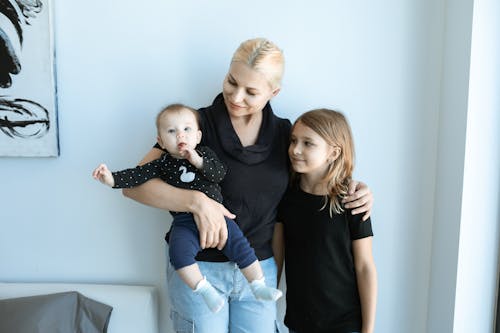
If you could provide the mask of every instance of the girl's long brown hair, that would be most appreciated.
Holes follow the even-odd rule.
[[[345,116],[340,112],[328,109],[315,109],[302,114],[295,122],[294,126],[299,122],[311,129],[319,135],[331,146],[340,148],[340,154],[336,160],[330,163],[326,174],[323,180],[327,186],[327,194],[325,197],[325,205],[320,209],[324,209],[328,204],[330,215],[343,212],[344,210],[341,200],[348,194],[348,185],[351,180],[354,167],[354,156],[355,158],[354,145],[351,130],[348,122]],[[301,176],[292,170],[292,179],[299,180]]]

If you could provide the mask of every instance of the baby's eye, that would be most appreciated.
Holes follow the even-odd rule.
[[[193,129],[192,128],[188,126],[187,128],[186,126],[184,130],[187,132],[189,132]]]
[[[173,129],[168,129],[167,132],[169,134],[175,134],[175,130]]]

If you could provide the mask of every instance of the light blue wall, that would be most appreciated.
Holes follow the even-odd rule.
[[[273,102],[276,113],[293,120],[302,112],[315,107],[336,107],[347,114],[353,128],[357,149],[356,178],[369,184],[376,198],[373,220],[375,233],[374,252],[379,275],[377,332],[424,332],[427,328],[432,259],[432,236],[435,217],[435,195],[442,79],[446,12],[444,1],[423,0],[341,1],[254,1],[249,4],[233,1],[88,1],[55,1],[55,21],[61,157],[49,159],[0,158],[1,181],[0,202],[0,280],[129,283],[157,285],[163,294],[164,264],[163,236],[169,225],[169,214],[125,199],[119,192],[100,185],[89,176],[93,168],[104,160],[113,170],[132,166],[148,151],[155,139],[154,116],[161,107],[172,102],[182,102],[197,107],[208,104],[219,91],[232,53],[242,40],[263,35],[273,40],[285,51],[286,70],[282,91]],[[162,325],[168,333],[168,301],[162,296]]]

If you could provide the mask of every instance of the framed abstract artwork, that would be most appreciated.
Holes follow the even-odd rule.
[[[0,0],[0,156],[59,156],[59,148],[57,113],[57,91],[55,75],[55,64],[51,0]]]

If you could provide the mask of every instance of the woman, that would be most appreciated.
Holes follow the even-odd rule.
[[[229,70],[223,82],[223,92],[215,98],[213,105],[200,109],[201,125],[204,134],[201,144],[209,146],[227,166],[228,171],[221,185],[224,205],[217,203],[200,192],[175,188],[157,179],[153,179],[138,187],[123,191],[126,196],[145,204],[166,210],[189,212],[193,213],[200,235],[200,245],[204,250],[198,254],[197,259],[202,272],[227,299],[226,306],[216,314],[211,313],[203,303],[174,273],[173,268],[168,265],[167,281],[172,307],[171,317],[176,332],[257,332],[262,333],[275,332],[276,307],[274,302],[258,302],[253,296],[247,283],[235,264],[230,262],[218,250],[224,246],[227,236],[227,232],[224,215],[235,220],[254,249],[264,271],[266,283],[271,286],[277,286],[277,267],[273,257],[272,240],[277,208],[282,196],[287,188],[289,166],[287,153],[291,124],[289,120],[276,117],[268,101],[279,93],[284,66],[284,59],[281,50],[270,41],[258,38],[243,42],[233,55]],[[347,206],[356,208],[353,213],[366,213],[365,218],[369,216],[373,200],[370,190],[363,183],[351,182],[350,189],[354,194],[347,198]],[[157,145],[143,159],[140,164],[159,158],[162,152]]]

